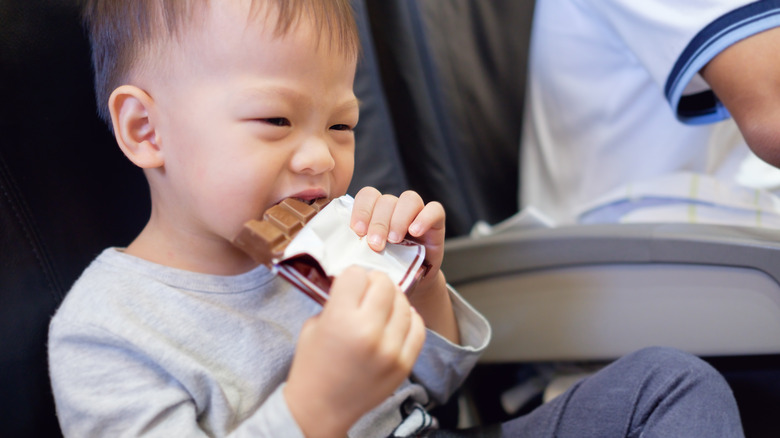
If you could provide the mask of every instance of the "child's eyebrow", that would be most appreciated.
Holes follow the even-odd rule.
[[[351,98],[339,104],[335,108],[335,112],[344,112],[355,111],[355,110],[359,111],[360,107],[360,103],[359,99],[355,98]]]
[[[258,99],[277,98],[282,98],[287,99],[304,104],[308,104],[312,102],[312,97],[287,87],[275,85],[273,86],[246,88],[235,94],[239,103],[250,103]],[[361,103],[356,97],[352,96],[343,102],[338,104],[334,109],[339,112],[345,112],[355,110],[359,110]]]
[[[271,86],[257,87],[251,87],[243,89],[235,95],[240,102],[246,101],[250,102],[257,99],[278,98],[283,98],[295,101],[306,102],[311,101],[311,97],[287,87],[276,85]]]

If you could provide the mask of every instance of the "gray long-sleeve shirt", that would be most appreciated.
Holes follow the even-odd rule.
[[[50,374],[60,423],[65,436],[80,437],[105,436],[145,436],[184,437],[211,436],[250,437],[302,437],[281,393],[290,366],[299,330],[306,319],[320,311],[320,306],[262,267],[238,276],[215,276],[172,269],[124,254],[119,249],[107,249],[87,268],[67,296],[51,323],[49,337]],[[413,370],[413,381],[406,381],[397,392],[355,424],[350,431],[351,437],[378,437],[390,435],[406,417],[401,407],[408,399],[423,405],[446,399],[461,384],[490,339],[490,329],[485,319],[451,290],[455,313],[459,324],[463,346],[456,346],[429,330],[424,349]]]

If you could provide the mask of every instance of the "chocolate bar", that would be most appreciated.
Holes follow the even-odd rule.
[[[287,198],[265,211],[262,220],[251,220],[246,223],[233,243],[248,254],[256,261],[271,267],[275,260],[281,258],[286,247],[300,229],[323,208],[329,203],[330,199],[322,198],[315,200],[310,204],[294,198]]]
[[[322,305],[326,302],[333,279],[344,266],[354,264],[368,268],[383,270],[407,293],[426,273],[430,266],[424,259],[425,246],[407,239],[397,244],[388,244],[384,251],[378,253],[369,248],[365,240],[357,236],[349,227],[349,217],[351,213],[353,199],[346,195],[333,200],[319,199],[310,204],[293,198],[288,198],[267,210],[261,220],[248,221],[233,242],[258,262],[266,265],[294,286]],[[310,227],[308,234],[295,237],[305,226]],[[311,220],[329,204],[329,208],[315,220]]]

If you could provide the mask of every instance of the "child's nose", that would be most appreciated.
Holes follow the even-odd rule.
[[[310,136],[298,147],[291,161],[291,168],[295,173],[314,174],[320,174],[332,170],[335,165],[335,161],[331,152],[330,146],[326,140],[317,136]]]

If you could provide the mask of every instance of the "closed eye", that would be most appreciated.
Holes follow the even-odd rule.
[[[348,131],[352,130],[352,127],[350,125],[344,124],[337,124],[332,126],[331,125],[330,129],[340,131]]]
[[[258,121],[269,124],[269,125],[278,126],[280,127],[291,126],[291,124],[289,120],[285,118],[277,117],[279,118],[268,118],[258,119]]]

